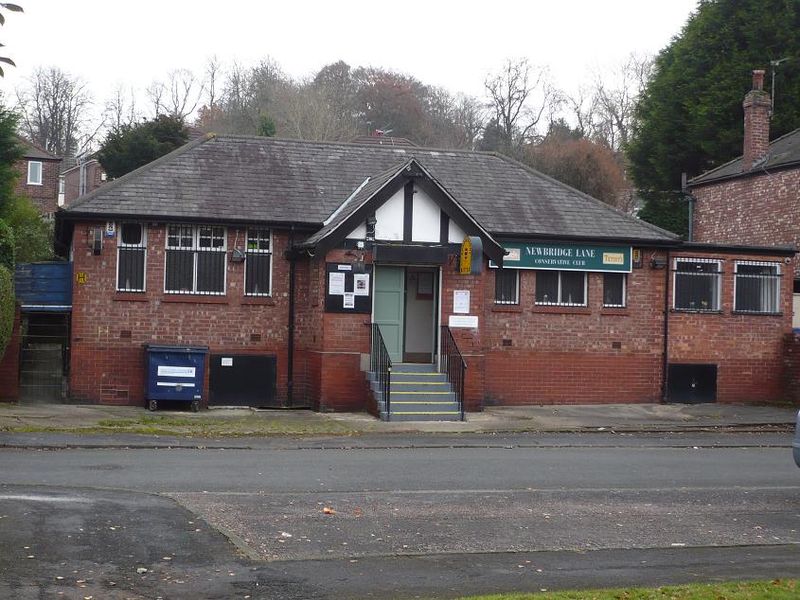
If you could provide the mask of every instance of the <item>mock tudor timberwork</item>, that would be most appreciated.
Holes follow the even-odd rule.
[[[495,154],[372,145],[368,146],[229,136],[208,136],[80,198],[58,215],[58,236],[71,246],[74,273],[70,381],[70,396],[88,402],[140,404],[144,401],[144,344],[207,346],[212,356],[249,355],[276,357],[278,405],[308,405],[320,410],[378,410],[362,372],[369,362],[371,326],[389,296],[379,295],[374,281],[394,269],[406,274],[403,312],[411,319],[410,301],[436,312],[428,339],[437,355],[439,326],[448,326],[466,362],[465,408],[476,411],[488,404],[657,402],[668,396],[667,366],[713,365],[717,401],[774,401],[782,397],[780,370],[783,335],[790,331],[792,250],[686,245],[669,233],[635,219],[509,159]],[[622,297],[610,303],[605,286],[608,269],[571,271],[518,268],[503,248],[540,243],[569,252],[608,247],[602,263],[631,265],[622,272]],[[736,270],[754,263],[769,265],[755,309],[736,304]],[[369,273],[371,311],[348,311],[346,288],[334,291],[337,273]],[[465,233],[484,245],[481,272],[459,275],[456,258]],[[250,239],[265,239],[269,230],[270,273],[261,295],[248,292],[260,246]],[[680,258],[697,267],[704,292],[674,290]],[[511,302],[499,301],[491,259],[513,274],[516,289]],[[430,288],[410,287],[408,276],[423,268],[432,274]],[[548,272],[556,274],[558,285],[543,297]],[[213,386],[207,374],[202,400],[213,399]],[[576,296],[561,297],[562,278]],[[456,298],[468,293],[467,306],[456,306]],[[402,336],[417,335],[405,323]],[[340,305],[331,311],[331,293]],[[181,272],[181,256],[190,261]]]

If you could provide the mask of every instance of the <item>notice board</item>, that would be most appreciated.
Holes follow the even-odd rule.
[[[370,314],[372,307],[372,265],[364,265],[364,272],[355,272],[353,263],[326,263],[325,286],[325,312]]]

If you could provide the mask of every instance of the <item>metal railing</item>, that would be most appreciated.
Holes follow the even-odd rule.
[[[445,373],[449,382],[452,387],[460,406],[460,417],[462,421],[465,419],[465,402],[464,391],[466,364],[449,327],[444,324],[441,328],[441,345],[440,372]]]
[[[390,391],[390,384],[392,365],[391,359],[382,336],[379,325],[372,322],[371,347],[371,351],[370,355],[371,365],[370,369],[377,377],[380,390],[383,396],[387,418],[387,420],[391,420]]]

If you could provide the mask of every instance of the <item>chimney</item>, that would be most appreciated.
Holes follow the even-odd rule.
[[[754,164],[767,156],[769,148],[769,125],[771,110],[771,102],[770,95],[763,90],[765,70],[753,70],[753,89],[746,94],[743,102],[744,114],[744,137],[743,160],[743,171],[748,171],[752,169]]]

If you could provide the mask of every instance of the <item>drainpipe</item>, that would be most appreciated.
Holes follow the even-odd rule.
[[[289,292],[288,325],[287,360],[287,407],[293,407],[293,365],[295,322],[295,272],[296,258],[293,246],[294,242],[294,226],[290,228],[287,256],[289,260]]]
[[[662,358],[663,356],[662,373],[661,398],[662,403],[666,403],[668,398],[668,368],[669,356],[668,352],[669,332],[669,326],[670,304],[669,300],[670,292],[669,288],[671,267],[670,264],[670,252],[667,248],[666,255],[665,278],[664,307],[663,342],[663,347]]]

